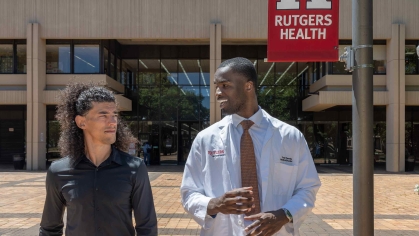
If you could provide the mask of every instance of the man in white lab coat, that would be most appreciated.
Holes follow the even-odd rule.
[[[228,115],[218,122],[200,132],[194,140],[185,168],[181,188],[181,198],[182,204],[186,211],[191,214],[196,222],[202,226],[201,235],[227,236],[250,235],[299,235],[299,228],[307,215],[314,206],[317,192],[321,184],[310,153],[303,135],[296,128],[278,120],[272,117],[258,106],[256,91],[257,75],[253,64],[245,58],[233,58],[222,63],[217,70],[214,77],[214,82],[216,86],[216,98],[223,112]],[[242,186],[242,177],[249,172],[242,173],[241,160],[241,137],[244,131],[241,124],[242,120],[250,120],[253,124],[247,131],[253,141],[257,180],[255,186]],[[261,212],[253,212],[258,208]],[[250,216],[244,215],[250,212]]]

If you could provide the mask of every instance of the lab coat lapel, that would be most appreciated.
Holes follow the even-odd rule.
[[[229,173],[228,172],[227,176],[224,176],[224,180],[229,182],[226,185],[230,187],[230,189],[233,189],[233,186],[231,178],[232,174],[230,173],[234,173],[231,155],[231,151],[227,148],[229,147],[228,143],[229,129],[229,124],[230,123],[226,122],[222,125],[224,126],[220,125],[220,137],[222,141],[223,145],[223,149],[225,150],[226,154],[224,158],[227,169]]]
[[[262,171],[261,172],[262,175],[269,175],[269,169],[271,156],[273,147],[272,146],[272,142],[271,144],[270,140],[274,134],[275,128],[269,121],[269,125],[264,138],[262,151],[261,156],[261,161],[260,166]],[[262,179],[268,179],[268,181],[263,181],[262,184],[262,201],[264,205],[266,197],[266,196],[269,179],[270,178],[263,178],[262,176]]]

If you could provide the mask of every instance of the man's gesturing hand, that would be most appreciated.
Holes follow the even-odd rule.
[[[252,187],[243,187],[226,192],[223,196],[216,198],[211,199],[208,205],[207,210],[207,215],[214,215],[218,213],[229,214],[243,214],[250,211],[251,209],[255,207],[253,202],[254,202]]]
[[[289,222],[289,221],[282,209],[281,210],[266,212],[244,217],[245,220],[250,220],[255,221],[245,229],[246,233],[250,236],[258,235],[266,236],[270,236],[274,234],[280,230],[285,224]]]

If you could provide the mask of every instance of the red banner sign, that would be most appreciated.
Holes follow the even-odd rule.
[[[338,61],[339,29],[339,0],[269,0],[268,7],[268,47],[267,58],[269,62],[318,61]]]

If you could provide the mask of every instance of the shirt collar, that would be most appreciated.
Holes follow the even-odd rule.
[[[110,156],[103,162],[106,163],[107,163],[111,161],[116,163],[120,165],[122,165],[121,159],[120,156],[119,150],[117,149],[112,145],[111,144],[111,148],[112,150]],[[76,159],[75,165],[79,164],[81,160],[83,160],[89,162],[91,161],[85,156],[87,155],[83,155],[81,159],[80,157],[77,161]]]
[[[263,115],[262,110],[260,106],[258,106],[258,111],[247,120],[251,120],[256,126],[261,126],[262,118],[263,120]],[[246,120],[247,119],[236,114],[233,114],[232,117],[232,122],[235,127],[236,127],[244,120]]]

